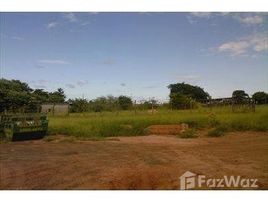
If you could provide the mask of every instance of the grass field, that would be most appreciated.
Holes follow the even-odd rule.
[[[145,129],[151,125],[172,124],[187,123],[192,128],[219,128],[228,131],[244,131],[248,130],[261,131],[268,131],[268,106],[256,106],[256,112],[245,112],[233,113],[230,107],[223,107],[210,109],[208,108],[201,108],[194,110],[180,110],[176,111],[164,110],[159,110],[153,114],[148,113],[148,111],[137,111],[137,114],[133,111],[108,112],[98,113],[75,113],[68,116],[49,116],[49,134],[63,134],[77,137],[88,138],[93,138],[113,136],[128,136],[145,135],[146,133]]]

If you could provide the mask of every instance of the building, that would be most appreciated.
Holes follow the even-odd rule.
[[[68,114],[69,112],[69,104],[65,103],[61,103],[63,104],[45,104],[41,105],[41,112],[44,113],[48,113],[48,114],[50,113],[54,115],[54,114],[58,115],[56,114]]]

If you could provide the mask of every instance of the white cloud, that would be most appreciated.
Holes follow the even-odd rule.
[[[208,12],[207,12],[193,12],[189,14],[193,16],[195,17],[206,18],[212,17],[211,16],[212,13]]]
[[[231,13],[229,12],[220,12],[216,14],[219,14],[217,15],[223,16],[227,16]]]
[[[72,23],[76,23],[80,25],[81,26],[86,26],[92,23],[91,22],[91,21],[79,19],[74,13],[66,13],[65,15],[64,13],[64,18],[68,20],[68,21]]]
[[[197,18],[204,18],[208,19],[214,17],[229,17],[241,23],[241,24],[252,25],[256,25],[264,23],[266,14],[256,13],[241,13],[223,12],[212,13],[208,12],[193,12],[188,15],[187,14],[187,18],[190,23],[194,23]]]
[[[241,18],[241,22],[249,24],[258,24],[263,23],[263,18],[259,16],[254,16],[250,17],[246,17],[242,19]]]
[[[89,15],[95,15],[99,14],[99,12],[88,12]]]
[[[249,15],[251,16],[245,15],[235,15],[234,18],[238,20],[240,22],[244,24],[253,25],[258,24],[262,24],[264,21],[263,17],[259,15]]]
[[[218,49],[219,52],[230,52],[233,56],[238,55],[240,55],[246,52],[246,50],[249,46],[249,43],[246,41],[237,41],[237,42],[232,41],[230,42],[224,43],[219,46]]]
[[[248,55],[254,53],[252,54],[256,54],[256,53],[268,50],[268,34],[266,33],[261,33],[257,34],[242,38],[236,41],[232,41],[226,42],[220,45],[216,48],[218,52],[224,52],[229,54],[232,56]]]
[[[220,13],[219,16],[228,17],[230,17],[239,22],[242,24],[251,25],[256,25],[264,23],[265,19],[267,16],[266,14],[260,13],[234,13],[230,12],[228,13]]]
[[[191,12],[190,14],[186,16],[187,19],[189,23],[193,24],[196,23],[198,18],[202,18],[209,19],[212,15],[212,13],[208,12]]]
[[[63,15],[65,16],[64,17],[71,22],[77,22],[78,20],[78,19],[75,15],[74,13],[67,13]]]
[[[59,23],[55,22],[50,22],[50,23],[46,25],[47,29],[48,29],[54,28],[59,25]]]
[[[85,26],[91,24],[91,22],[90,21],[86,21],[79,24],[82,26]]]
[[[268,50],[268,33],[266,32],[267,33],[256,35],[254,35],[250,37],[250,43],[252,44],[253,48],[256,52],[259,52]]]
[[[69,62],[62,60],[51,60],[46,59],[42,60],[38,60],[38,63],[49,64],[63,64],[61,65],[71,64]]]
[[[79,18],[77,14],[73,13],[64,13],[62,14],[61,15],[61,19],[60,19],[57,21],[53,21],[47,24],[46,27],[47,29],[51,29],[60,26],[64,26],[69,24],[70,23],[76,24],[82,26],[86,26],[92,23],[90,22],[95,20],[94,19],[89,21],[88,19],[83,19]],[[72,32],[74,32],[73,30]]]

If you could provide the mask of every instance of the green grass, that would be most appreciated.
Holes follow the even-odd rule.
[[[230,131],[243,131],[247,130],[262,131],[268,131],[268,106],[257,106],[255,114],[251,112],[237,113],[232,113],[231,108],[227,107],[209,109],[207,108],[201,108],[194,110],[179,110],[177,111],[161,110],[154,114],[150,114],[146,111],[138,111],[136,115],[133,111],[108,112],[98,113],[75,113],[68,116],[49,116],[49,134],[62,134],[85,138],[94,138],[112,136],[131,136],[144,135],[146,134],[144,130],[148,126],[156,124],[172,124],[187,123],[192,128],[213,128],[221,126],[224,127]]]

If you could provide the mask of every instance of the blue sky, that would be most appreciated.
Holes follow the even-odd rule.
[[[167,85],[172,83],[183,82],[201,86],[214,98],[219,97],[231,96],[233,90],[242,89],[251,95],[256,91],[268,91],[268,15],[264,13],[1,13],[1,22],[0,26],[1,38],[1,77],[9,79],[17,79],[27,82],[32,88],[42,88],[51,92],[59,87],[64,89],[68,98],[83,97],[90,99],[104,95],[128,95],[138,100],[153,97],[160,100],[167,100],[169,92]]]

